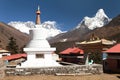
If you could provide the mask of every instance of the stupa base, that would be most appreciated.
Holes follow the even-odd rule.
[[[49,67],[54,67],[63,66],[61,65],[55,61],[53,60],[46,61],[44,60],[39,60],[37,61],[31,61],[33,62],[26,61],[22,63],[20,64],[22,65],[17,65],[16,68],[36,68]]]

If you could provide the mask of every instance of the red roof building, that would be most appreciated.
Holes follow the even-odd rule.
[[[82,60],[84,57],[84,51],[83,50],[76,47],[72,47],[74,48],[69,48],[59,53],[60,57],[61,59],[62,57],[62,61],[65,62],[74,63],[78,64],[82,62],[84,60]]]
[[[7,61],[17,59],[24,57],[27,57],[27,54],[13,54],[15,55],[5,56],[1,58],[4,60],[9,60]]]
[[[119,53],[120,55],[120,44],[118,44],[114,46],[106,51],[103,52],[110,53]]]
[[[118,44],[114,46],[106,51],[104,51],[103,55],[106,54],[106,58],[104,59],[104,55],[103,57],[104,61],[103,59],[103,63],[104,71],[107,72],[119,72],[120,74],[120,44]]]
[[[76,47],[72,48],[69,48],[59,53],[62,54],[83,54],[84,53],[83,50],[80,49]]]

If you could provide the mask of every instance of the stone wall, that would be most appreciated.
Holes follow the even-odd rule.
[[[5,76],[5,71],[4,73],[5,67],[4,63],[1,59],[0,62],[0,79],[4,78]]]
[[[75,66],[69,66],[55,67],[40,68],[18,68],[20,69],[16,68],[7,68],[5,71],[6,75],[28,75],[41,74],[39,75],[44,74],[50,75],[63,74],[76,74],[74,75],[81,74],[89,74],[87,73],[94,74],[99,74],[103,72],[102,67],[102,65],[87,65],[89,66],[83,65],[77,65]]]

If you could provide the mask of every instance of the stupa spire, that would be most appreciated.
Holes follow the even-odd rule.
[[[40,6],[38,4],[38,11],[40,11]]]
[[[39,25],[41,24],[40,15],[40,8],[38,4],[38,10],[36,12],[36,24]]]

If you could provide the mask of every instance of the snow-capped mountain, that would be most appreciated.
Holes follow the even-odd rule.
[[[58,29],[57,28],[57,23],[54,21],[47,21],[41,24],[43,28],[45,28],[48,33],[47,36],[47,38],[56,36],[58,34],[62,33],[62,31]],[[35,26],[35,23],[31,21],[23,22],[17,21],[13,21],[7,24],[9,25],[21,31],[21,32],[29,34],[29,30],[30,28]]]
[[[58,26],[56,22],[54,21],[47,21],[43,23],[42,22],[42,27],[46,29],[48,33],[48,37],[47,38],[56,36],[57,35],[61,33],[64,33],[59,29],[57,29],[57,25]]]
[[[29,28],[35,25],[35,23],[31,21],[24,22],[18,21],[12,21],[7,24],[9,25],[24,33],[30,34],[29,33]]]
[[[79,25],[75,28],[80,28],[84,23],[84,26],[88,27],[88,29],[93,30],[93,29],[101,27],[107,24],[111,19],[109,19],[107,15],[105,13],[103,9],[99,9],[94,17],[87,17],[89,16],[84,17],[84,19],[79,23],[81,24],[77,24]]]
[[[74,41],[78,40],[76,41],[83,40],[84,40],[84,36],[86,35],[94,29],[96,28],[100,28],[109,23],[111,19],[108,18],[103,9],[99,9],[95,15],[94,17],[84,17],[84,19],[79,23],[77,27],[74,28],[74,29],[63,34],[60,34],[50,40],[51,43],[59,42],[63,41],[62,42],[70,41]]]

